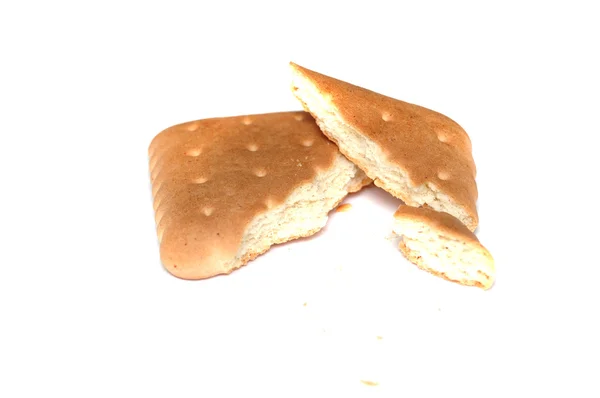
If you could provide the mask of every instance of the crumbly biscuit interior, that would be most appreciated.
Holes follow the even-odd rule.
[[[476,243],[445,234],[432,228],[425,223],[417,220],[397,219],[394,226],[394,232],[402,236],[401,248],[408,251],[407,256],[420,267],[445,278],[462,284],[478,286],[487,289],[493,284],[494,272],[493,260],[485,248]]]
[[[263,253],[274,244],[285,242],[300,237],[312,235],[324,227],[328,218],[328,213],[349,193],[361,188],[366,177],[364,173],[342,155],[338,153],[332,167],[318,174],[313,182],[301,186],[294,190],[284,203],[270,209],[254,218],[247,228],[236,256],[228,263],[223,265],[223,270],[227,272],[243,265],[243,258],[252,253]]]

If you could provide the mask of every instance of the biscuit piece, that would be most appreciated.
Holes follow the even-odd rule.
[[[478,217],[476,208],[477,190],[475,181],[476,169],[472,156],[470,139],[464,130],[452,120],[441,114],[423,107],[400,101],[310,70],[291,63],[293,92],[307,110],[313,115],[324,134],[337,144],[341,152],[363,170],[380,187],[412,206],[430,205],[435,210],[447,212],[455,216],[473,231],[477,227]]]
[[[491,287],[494,281],[495,273],[494,260],[486,248],[482,246],[475,235],[455,217],[449,214],[422,207],[400,206],[395,215],[394,232],[403,237],[398,247],[408,259],[419,267],[433,274],[464,285],[476,286],[485,289]]]
[[[336,146],[324,137],[310,115],[303,111],[200,120],[170,127],[156,136],[149,147],[151,180],[161,260],[169,272],[184,279],[201,279],[231,272],[269,249],[271,245],[314,234],[325,225],[329,212],[348,194],[371,182],[362,171],[340,154]]]

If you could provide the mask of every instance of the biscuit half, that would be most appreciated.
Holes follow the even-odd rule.
[[[341,152],[363,170],[380,187],[412,206],[428,205],[434,209],[452,214],[473,231],[478,225],[476,202],[478,194],[475,181],[476,169],[472,156],[470,138],[456,122],[441,114],[423,107],[394,99],[328,76],[313,71],[291,63],[293,92],[303,105],[316,119],[319,126],[325,135],[338,145]]]
[[[362,171],[340,154],[339,149],[323,135],[311,116],[303,111],[199,120],[177,125],[164,130],[154,138],[149,148],[151,180],[161,260],[170,273],[183,279],[201,279],[231,272],[268,250],[271,245],[314,234],[326,224],[329,212],[348,194],[371,182]]]
[[[395,220],[393,229],[395,233],[402,236],[399,248],[408,259],[419,267],[433,274],[464,285],[475,286],[486,289],[493,285],[495,277],[495,270],[494,261],[488,250],[482,245],[474,234],[456,218],[449,214],[422,207],[400,206],[394,216]]]

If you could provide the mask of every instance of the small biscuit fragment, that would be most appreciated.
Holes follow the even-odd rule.
[[[271,245],[314,234],[325,225],[329,212],[350,192],[355,192],[371,182],[362,171],[340,154],[336,146],[324,137],[310,115],[304,112],[279,113],[199,120],[170,127],[156,136],[149,147],[151,180],[161,260],[168,271],[174,275],[186,279],[201,279],[231,272],[268,250]]]
[[[328,76],[313,71],[291,63],[293,92],[307,110],[313,115],[324,134],[338,145],[341,152],[363,170],[377,185],[412,206],[428,205],[436,210],[448,212],[458,218],[471,230],[475,230],[478,223],[476,204],[478,194],[475,180],[476,170],[471,151],[471,143],[467,134],[456,122],[441,114],[423,107],[397,100]]]
[[[403,237],[398,247],[408,259],[419,267],[433,274],[458,283],[488,289],[494,283],[495,273],[494,261],[488,250],[483,247],[475,235],[455,217],[445,212],[440,212],[424,207],[419,208],[403,205],[395,212],[394,232]]]

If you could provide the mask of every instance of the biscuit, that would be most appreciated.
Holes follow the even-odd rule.
[[[346,195],[371,182],[362,171],[344,157],[338,150],[321,132],[310,115],[304,112],[287,112],[200,120],[176,125],[161,132],[152,141],[149,148],[151,181],[161,260],[166,269],[175,276],[185,279],[201,279],[231,272],[268,250],[271,245],[314,234],[325,226],[329,211],[335,208]]]
[[[423,207],[400,206],[394,216],[395,220],[393,229],[395,233],[402,236],[399,248],[408,259],[419,267],[437,276],[465,285],[476,286],[487,290],[494,283],[495,275],[494,261],[488,250],[481,244],[476,236],[461,222],[450,214]]]
[[[315,117],[320,128],[327,137],[337,144],[342,153],[364,171],[380,187],[412,206],[430,205],[433,209],[451,213],[473,231],[478,225],[476,202],[478,194],[475,181],[476,169],[472,156],[470,138],[458,124],[444,115],[420,106],[397,100],[290,63],[292,74],[292,90],[307,111]]]

